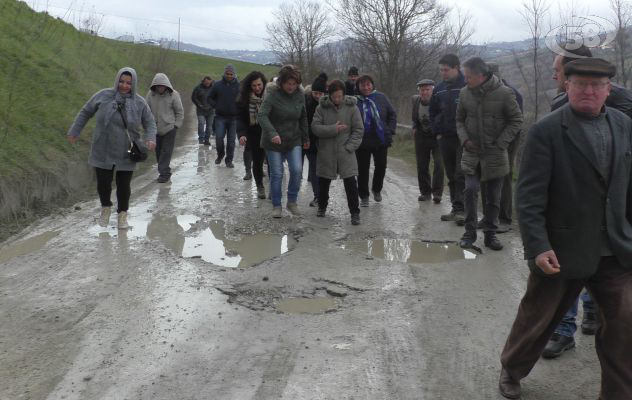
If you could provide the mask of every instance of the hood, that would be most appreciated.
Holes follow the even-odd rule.
[[[152,91],[156,88],[154,87],[159,85],[166,86],[172,93],[174,90],[169,79],[166,74],[162,73],[157,73],[154,77],[151,84],[151,89]]]
[[[503,86],[499,78],[495,75],[491,75],[491,77],[486,81],[478,87],[471,89],[467,88],[474,93],[483,95],[491,92],[497,89],[498,87]]]
[[[329,95],[324,95],[319,101],[319,105],[324,108],[331,108],[335,107],[332,101],[331,100]],[[357,104],[357,98],[353,96],[351,96],[345,95],[343,102],[343,105],[352,106],[356,106]]]
[[[126,72],[130,73],[132,77],[132,81],[131,96],[135,96],[137,92],[137,74],[135,70],[133,68],[129,67],[124,67],[119,70],[116,76],[115,82],[114,85],[114,89],[118,94],[118,83],[122,74]]]

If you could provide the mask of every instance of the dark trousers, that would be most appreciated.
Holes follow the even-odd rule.
[[[316,174],[317,157],[317,153],[315,152],[304,151],[303,154],[307,158],[308,162],[308,180],[312,187],[314,197],[316,200],[319,196],[319,178]]]
[[[244,154],[244,162],[246,171],[250,171],[250,166],[252,166],[252,173],[257,187],[263,187],[263,165],[266,157],[264,149],[260,146],[261,134],[249,134],[247,137],[247,143]]]
[[[175,141],[177,129],[175,128],[164,135],[156,135],[156,145],[155,149],[159,175],[165,177],[170,177],[171,175],[170,163],[175,145]]]
[[[246,145],[243,151],[243,158],[244,166],[246,173],[251,172],[252,166],[252,153],[248,147]]]
[[[129,207],[129,201],[131,194],[131,182],[133,171],[116,171],[116,185],[117,189],[116,193],[117,199],[117,212],[127,211]],[[112,190],[112,182],[114,175],[114,169],[109,170],[107,169],[95,168],[97,181],[97,189],[102,207],[111,207],[112,203],[110,199]]]
[[[501,356],[501,363],[514,379],[521,379],[527,376],[539,358],[551,335],[566,312],[573,304],[585,285],[599,307],[598,315],[602,323],[595,337],[596,350],[601,366],[601,400],[617,400],[632,399],[632,290],[632,269],[625,269],[615,257],[602,257],[597,271],[590,279],[568,280],[543,277],[532,272],[529,276],[526,292],[520,304],[517,314]]]
[[[448,179],[448,183],[453,212],[460,212],[464,211],[463,195],[465,183],[464,182],[464,176],[461,169],[461,164],[462,148],[457,136],[442,137],[438,140],[441,151],[445,173]]]
[[[236,136],[236,119],[233,117],[225,117],[216,115],[214,121],[214,130],[216,138],[216,149],[218,158],[222,158],[226,156],[225,162],[230,164],[233,160]],[[226,145],[225,147],[224,140],[226,136]]]
[[[415,138],[415,148],[417,169],[419,189],[422,195],[432,195],[439,198],[442,197],[444,182],[444,169],[440,149],[436,138],[422,135],[418,133]],[[431,158],[435,159],[432,179],[429,172],[430,162]]]
[[[504,178],[500,178],[492,179],[485,182],[483,189],[485,192],[485,202],[483,205],[483,230],[485,234],[496,233],[497,227],[496,222],[498,218],[500,203],[500,198],[503,181]],[[477,227],[478,219],[477,215],[478,197],[479,190],[481,190],[481,184],[479,176],[475,175],[465,175],[465,182],[464,200],[465,210],[465,224],[466,236],[474,241],[477,236]]]
[[[358,190],[360,198],[369,198],[369,189],[368,185],[371,157],[373,157],[374,165],[374,170],[371,190],[374,192],[381,192],[385,175],[387,164],[388,147],[385,146],[381,147],[362,147],[355,151],[358,165]]]
[[[360,214],[357,182],[355,176],[347,178],[343,179],[347,200],[348,206],[351,214]],[[320,177],[318,179],[319,191],[318,204],[320,209],[324,210],[327,208],[329,197],[329,190],[331,182],[331,179]]]
[[[517,138],[508,146],[508,151],[510,170],[509,174],[503,179],[503,184],[501,192],[499,217],[499,221],[504,224],[512,224],[513,208],[513,178],[514,164],[517,152],[519,139]],[[484,186],[486,182],[482,182],[481,199],[484,205],[486,200]]]

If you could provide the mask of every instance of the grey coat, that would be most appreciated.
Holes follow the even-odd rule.
[[[632,120],[616,109],[606,107],[606,118],[611,128],[613,144],[612,164],[609,183],[603,176],[595,153],[581,129],[577,129],[574,115],[568,103],[535,123],[527,135],[516,192],[516,205],[526,258],[532,271],[543,274],[534,263],[535,257],[548,250],[554,250],[560,263],[560,272],[550,278],[569,279],[581,279],[589,277],[596,272],[601,255],[601,242],[602,228],[606,228],[612,251],[623,267],[632,269]]]
[[[361,115],[357,105],[357,98],[346,95],[342,103],[338,108],[332,103],[329,96],[323,96],[320,100],[312,121],[311,127],[313,134],[319,138],[319,147],[317,155],[316,172],[317,176],[335,180],[339,174],[342,179],[358,175],[357,160],[355,154],[363,140],[364,128]],[[347,129],[337,133],[336,126],[337,121],[347,125]]]
[[[184,111],[180,95],[173,87],[167,76],[163,73],[157,73],[153,79],[150,89],[146,96],[146,100],[155,119],[157,127],[157,134],[163,136],[174,129],[182,126],[184,119]],[[162,94],[154,89],[159,85],[167,86],[167,90]]]
[[[497,77],[493,75],[478,88],[471,89],[466,86],[461,89],[457,108],[456,119],[457,134],[462,144],[470,139],[478,149],[474,151],[464,147],[461,161],[461,167],[465,175],[476,175],[480,164],[482,181],[503,177],[510,173],[509,160],[507,148],[519,132],[522,125],[523,118],[513,90],[503,85]]]
[[[135,70],[131,68],[122,68],[117,74],[113,88],[101,90],[94,95],[83,107],[79,112],[67,135],[77,137],[91,118],[96,115],[96,125],[93,132],[91,150],[89,158],[89,164],[94,167],[105,169],[111,169],[115,166],[117,170],[126,171],[132,171],[136,169],[136,163],[131,161],[127,152],[130,145],[120,114],[117,110],[117,103],[124,104],[127,117],[129,132],[133,138],[140,139],[142,128],[145,132],[145,141],[155,141],[156,135],[156,123],[148,105],[143,97],[137,94],[137,76]],[[132,76],[132,86],[131,95],[123,96],[118,91],[118,84],[120,77],[125,72],[129,72]]]

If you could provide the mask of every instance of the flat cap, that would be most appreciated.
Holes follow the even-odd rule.
[[[564,67],[564,73],[566,77],[573,75],[578,75],[606,77],[611,78],[616,75],[616,69],[615,65],[601,58],[581,58],[567,63]]]
[[[417,87],[423,86],[430,85],[434,86],[435,85],[435,81],[430,79],[422,79],[417,83]]]

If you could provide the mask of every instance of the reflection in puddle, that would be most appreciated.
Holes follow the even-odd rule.
[[[14,258],[32,253],[42,248],[52,239],[59,235],[60,231],[50,231],[12,244],[4,247],[0,247],[0,263],[8,261]]]
[[[470,260],[476,258],[476,253],[460,248],[457,244],[433,243],[403,239],[380,239],[378,240],[370,240],[359,242],[349,242],[343,245],[343,248],[361,252],[389,261],[396,261],[408,263],[438,263],[462,260]]]
[[[332,298],[291,298],[287,299],[284,299],[278,302],[277,309],[283,313],[304,314],[319,314],[336,309],[336,301]]]

